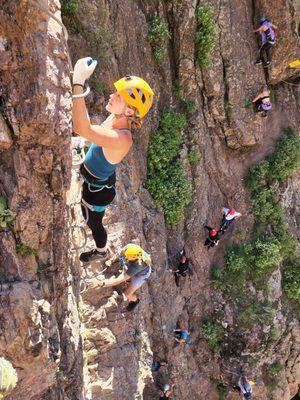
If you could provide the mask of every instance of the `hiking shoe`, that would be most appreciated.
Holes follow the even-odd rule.
[[[255,61],[254,65],[261,65],[262,64],[262,60],[259,60],[259,59]]]
[[[127,306],[126,309],[127,311],[131,311],[139,304],[140,300],[140,299],[135,300],[137,301],[130,301]]]
[[[272,62],[268,61],[264,64],[264,68],[268,68],[271,64],[271,63]]]
[[[94,260],[98,260],[105,259],[108,255],[108,250],[107,250],[104,252],[99,252],[98,250],[94,249],[93,250],[81,253],[79,257],[80,261],[85,263],[90,262]]]

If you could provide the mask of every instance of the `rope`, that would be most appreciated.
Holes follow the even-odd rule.
[[[68,32],[66,28],[62,22],[51,12],[49,11],[47,7],[43,5],[38,3],[37,0],[29,0],[29,2],[33,5],[38,8],[45,13],[62,27],[66,42],[67,44],[68,40]],[[73,72],[72,62],[68,50],[67,52],[67,57],[70,69],[70,73],[74,73]]]

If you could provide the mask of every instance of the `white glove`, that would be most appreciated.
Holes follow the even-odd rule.
[[[91,57],[84,57],[86,58],[79,59],[76,63],[74,67],[73,78],[73,85],[76,84],[84,85],[85,81],[86,80],[91,76],[97,64],[97,61],[92,59]]]

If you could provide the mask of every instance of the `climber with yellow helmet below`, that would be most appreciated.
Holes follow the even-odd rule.
[[[122,248],[120,256],[120,260],[123,265],[124,271],[116,278],[112,278],[104,280],[100,283],[100,287],[110,287],[118,285],[126,281],[130,280],[130,283],[125,290],[124,294],[129,301],[126,310],[131,312],[140,302],[135,293],[150,277],[152,269],[150,255],[143,250],[139,245],[131,243]]]
[[[131,128],[141,128],[142,120],[151,108],[154,94],[150,86],[142,79],[136,76],[127,75],[114,83],[116,91],[111,95],[105,109],[111,114],[101,125],[91,125],[84,98],[89,92],[89,88],[85,89],[85,82],[92,74],[97,64],[90,56],[78,60],[75,65],[73,76],[73,131],[77,134],[92,142],[81,166],[80,171],[84,181],[82,191],[82,199],[81,203],[83,215],[92,233],[97,248],[80,254],[80,260],[85,263],[97,258],[104,259],[108,256],[107,243],[107,233],[102,222],[106,208],[113,200],[116,194],[116,167],[128,153],[133,144]]]
[[[4,399],[7,395],[9,395],[16,386],[18,379],[17,374],[14,368],[11,363],[4,358],[0,356],[0,399]]]

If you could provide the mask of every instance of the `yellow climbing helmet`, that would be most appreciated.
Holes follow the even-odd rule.
[[[17,374],[11,363],[4,358],[2,356],[0,359],[0,399],[2,399],[8,395],[15,387],[18,381]]]
[[[142,257],[143,251],[143,250],[139,245],[133,244],[129,244],[127,248],[124,253],[125,257],[128,261],[134,261]]]
[[[117,91],[128,105],[133,107],[137,110],[139,118],[143,118],[148,112],[152,106],[154,93],[153,91],[146,81],[139,77],[127,74],[124,78],[122,78],[114,83],[114,85]]]
[[[300,59],[293,61],[289,63],[290,68],[299,68],[300,66]]]

